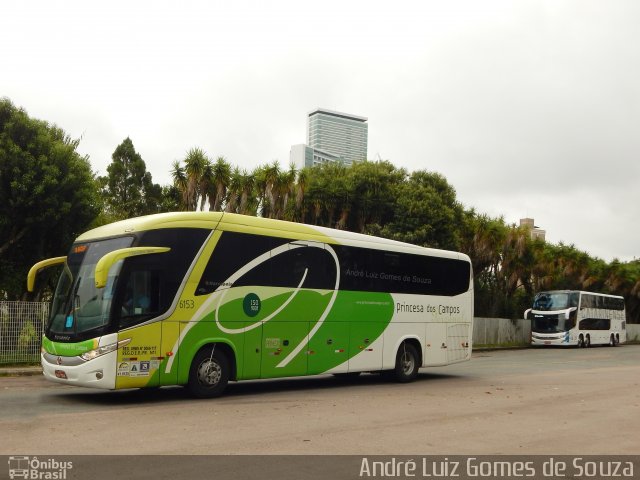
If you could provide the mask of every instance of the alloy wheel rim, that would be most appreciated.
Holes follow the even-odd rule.
[[[405,352],[402,359],[403,371],[405,374],[409,374],[413,371],[414,365],[413,357],[409,354]]]
[[[213,386],[217,385],[220,380],[222,374],[222,370],[220,366],[216,361],[208,360],[201,363],[198,369],[198,378],[199,382],[203,385],[209,386]]]

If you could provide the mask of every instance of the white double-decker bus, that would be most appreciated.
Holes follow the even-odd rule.
[[[531,320],[531,345],[551,345],[587,347],[599,344],[615,346],[626,341],[626,326],[625,303],[624,297],[583,291],[562,290],[541,292],[535,296],[532,308],[525,311],[524,318]]]

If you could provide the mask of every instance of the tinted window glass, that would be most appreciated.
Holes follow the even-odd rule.
[[[470,263],[461,260],[393,252],[352,247],[334,246],[339,258],[341,267],[341,289],[367,291],[453,296],[467,291],[470,283]]]
[[[579,328],[582,330],[610,330],[610,319],[601,319],[587,318],[579,322]]]
[[[271,275],[271,286],[297,287],[304,277],[303,288],[322,289],[334,289],[336,278],[336,269],[335,262],[330,253],[324,250],[324,246],[319,243],[317,247],[307,246],[300,246],[295,244],[290,246],[287,252],[274,257],[270,263]]]
[[[210,231],[205,229],[161,229],[141,233],[135,246],[157,246],[170,248],[170,252],[126,258],[122,268],[121,277],[116,294],[116,300],[113,313],[121,327],[133,325],[165,313],[170,307],[185,276],[197,253],[202,246]]]
[[[232,275],[252,261],[275,248],[288,242],[287,240],[264,236],[247,234],[241,234],[233,232],[223,232],[206,266],[195,293],[197,295],[209,294],[224,284]],[[264,262],[251,269],[236,282],[233,286],[252,285],[269,285],[271,278],[268,262]]]
[[[258,235],[223,232],[205,270],[196,290],[196,295],[209,294],[227,282],[230,277],[246,267],[246,272],[233,282],[233,286],[268,286],[297,287],[304,278],[301,288],[334,289],[336,274],[335,260],[327,249],[332,248],[337,255],[340,267],[340,290],[422,294],[453,296],[468,291],[470,279],[470,264],[466,261],[400,253],[371,249],[334,245],[321,248],[313,246],[299,246],[295,241]],[[248,268],[248,264],[271,250],[272,254],[270,259]]]
[[[595,296],[587,294],[583,294],[582,296],[581,303],[581,308],[595,308],[596,304],[595,300]]]
[[[196,295],[208,294],[225,285],[234,274],[247,270],[233,281],[233,286],[268,286],[295,287],[321,289],[333,289],[335,285],[336,271],[335,262],[329,252],[325,251],[324,245],[308,246],[299,244],[292,240],[249,234],[243,234],[232,232],[223,232],[206,267],[196,290]],[[261,262],[258,258],[270,252],[269,258]]]

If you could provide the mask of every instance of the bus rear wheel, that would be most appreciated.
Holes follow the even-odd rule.
[[[609,344],[609,346],[614,347],[617,345],[616,340],[614,334],[611,334]]]
[[[588,348],[591,346],[590,339],[590,335],[586,335],[585,342],[585,347]]]
[[[189,375],[188,388],[191,394],[197,398],[213,398],[221,395],[225,389],[228,383],[230,371],[229,362],[226,356],[223,352],[215,350],[215,346],[202,349],[197,353],[192,362]]]
[[[584,348],[585,346],[584,336],[581,333],[578,340],[578,347],[580,348]]]
[[[394,376],[395,380],[401,383],[405,383],[413,381],[417,377],[419,368],[419,356],[415,346],[409,343],[405,342],[399,348],[396,358],[396,365],[394,371]]]

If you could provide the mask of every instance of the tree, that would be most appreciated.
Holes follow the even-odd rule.
[[[158,212],[162,197],[162,190],[159,185],[153,184],[151,175],[146,169],[146,164],[140,155],[135,149],[131,140],[128,136],[115,150],[112,155],[112,162],[107,168],[107,177],[101,179],[104,186],[103,191],[106,201],[107,211],[113,219],[123,219]]]
[[[184,169],[178,161],[174,161],[172,165],[171,175],[173,180],[173,186],[180,194],[180,210],[189,210],[188,183],[187,176]]]
[[[364,161],[353,164],[350,170],[350,177],[351,197],[353,204],[351,210],[353,218],[352,229],[362,233],[370,231],[368,227],[373,225],[382,227],[394,218],[398,197],[398,187],[404,183],[407,175],[405,169],[396,169],[389,161],[380,161],[374,162]]]
[[[459,250],[463,216],[463,207],[457,202],[455,190],[441,174],[423,171],[418,171],[412,173],[407,181],[396,181],[395,189],[387,194],[393,210],[393,219],[383,227],[382,234],[387,237],[423,246],[453,250]]]
[[[211,190],[212,194],[209,195],[209,200],[210,210],[215,211],[222,211],[222,205],[227,193],[227,189],[231,180],[231,167],[230,165],[223,156],[219,156],[216,161],[211,167],[211,178],[210,183],[213,188]]]
[[[64,255],[75,237],[86,229],[97,216],[99,211],[98,187],[87,157],[83,157],[76,151],[79,141],[71,139],[61,128],[43,121],[30,118],[24,110],[17,108],[7,99],[0,99],[0,296],[15,299],[24,296],[26,288],[26,274],[33,264],[44,258]],[[39,298],[50,274],[48,271],[39,277],[34,298]]]
[[[202,178],[209,161],[204,151],[200,148],[194,147],[188,151],[185,160],[184,172],[186,176],[186,198],[187,210],[192,211],[197,211],[198,201],[203,189]]]

